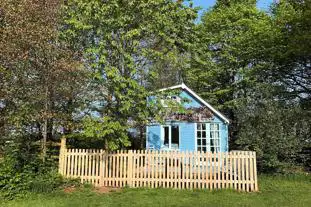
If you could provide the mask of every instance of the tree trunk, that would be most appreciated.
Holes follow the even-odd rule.
[[[145,146],[144,141],[144,126],[140,126],[140,148],[143,149],[144,149]]]
[[[44,163],[45,161],[47,149],[47,133],[48,135],[47,129],[48,121],[46,117],[43,125],[43,132],[42,147],[41,145],[42,151],[42,157]]]
[[[104,148],[107,152],[108,150],[108,141],[109,140],[105,139],[104,144]]]
[[[49,91],[48,86],[46,86],[46,94],[45,99],[46,97],[45,104],[45,112],[44,117],[43,132],[43,136],[41,146],[42,154],[42,158],[43,162],[45,162],[47,149],[47,144],[48,128],[48,111],[49,107],[48,106],[49,100],[48,93],[49,95],[48,91],[48,89]]]

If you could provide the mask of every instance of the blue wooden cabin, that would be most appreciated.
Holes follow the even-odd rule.
[[[165,118],[165,123],[162,124],[154,122],[150,124],[146,127],[146,149],[167,150],[190,151],[213,152],[228,152],[228,128],[229,120],[223,115],[200,97],[183,83],[179,85],[164,89],[161,90],[174,90],[179,89],[179,95],[172,97],[171,98],[177,101],[183,99],[189,100],[185,102],[181,102],[183,107],[194,112],[190,115],[190,119],[187,114],[188,119],[183,119],[184,114],[175,114],[169,118]]]

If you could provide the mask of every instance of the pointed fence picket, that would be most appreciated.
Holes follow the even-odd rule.
[[[156,187],[183,189],[219,189],[230,188],[242,191],[258,191],[256,161],[256,152],[246,151],[218,152],[219,153],[205,152],[183,152],[175,151],[135,150],[111,152],[95,149],[67,149],[65,141],[62,139],[59,160],[59,173],[66,177],[75,178],[80,178],[82,183],[90,183],[96,186],[128,187],[143,187],[158,188]]]

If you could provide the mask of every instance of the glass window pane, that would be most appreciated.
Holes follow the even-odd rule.
[[[169,127],[165,126],[164,129],[164,145],[168,145],[169,143]]]
[[[202,129],[205,130],[206,130],[206,124],[202,124]]]
[[[219,146],[219,139],[216,139],[215,142],[215,146]]]
[[[210,124],[210,130],[214,130],[214,124]]]
[[[219,124],[211,124],[210,126],[210,130],[215,131],[219,131]]]
[[[215,138],[219,138],[219,131],[215,131],[217,132],[214,132]]]
[[[177,126],[172,126],[171,129],[171,144],[174,144],[175,147],[178,147],[179,145],[179,127]]]
[[[201,139],[197,139],[197,145],[201,145]]]
[[[201,124],[197,124],[197,130],[201,130]]]
[[[210,138],[215,138],[215,132],[211,131],[210,134]]]
[[[206,139],[202,139],[202,145],[206,145]]]
[[[201,148],[199,147],[198,146],[197,151],[201,151]]]
[[[200,138],[201,138],[201,131],[198,131],[197,133],[197,137]]]
[[[211,139],[210,142],[211,147],[214,147],[214,139]]]
[[[202,133],[202,137],[205,138],[206,138],[206,131],[203,131]]]

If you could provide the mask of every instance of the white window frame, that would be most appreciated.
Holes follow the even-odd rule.
[[[221,123],[217,123],[203,122],[197,122],[199,123],[195,123],[195,135],[194,133],[195,139],[194,138],[195,144],[195,150],[198,151],[198,146],[197,142],[198,138],[197,136],[198,128],[198,124],[205,124],[206,128],[205,130],[206,132],[206,152],[211,152],[211,138],[212,140],[211,133],[211,124],[217,124],[219,128],[218,129],[219,135],[218,140],[219,138],[219,146],[218,144],[217,149],[219,150],[214,150],[214,152],[220,152],[221,148],[221,133],[220,126],[221,128]],[[201,151],[202,149],[202,142],[201,144]],[[215,131],[216,133],[216,130],[213,130],[213,132]],[[215,149],[215,145],[214,148]],[[202,138],[202,135],[201,136]]]
[[[201,151],[204,152],[204,151],[202,150],[204,146],[206,149],[206,152],[208,152],[210,148],[209,147],[210,143],[209,142],[209,135],[208,137],[209,131],[209,124],[207,123],[196,123],[195,128],[196,128],[195,132],[196,130],[195,137],[196,147],[196,151],[199,151],[198,149],[199,148],[198,141],[198,135],[197,137],[198,132],[201,132],[201,136],[200,140],[201,138],[200,150]],[[205,135],[206,143],[207,144],[203,145],[202,141],[203,141],[202,137],[203,133],[203,131],[205,131]],[[199,131],[198,129],[198,125],[201,125],[202,128]],[[203,125],[205,125],[205,130],[203,130]]]
[[[221,135],[220,124],[218,123],[210,123],[210,127],[209,130],[210,132],[209,137],[210,143],[212,139],[213,141],[214,139],[214,152],[220,152],[221,146],[220,148],[221,140]],[[217,131],[218,133],[218,137],[216,138],[217,137],[212,137],[212,133],[215,133],[215,135]],[[218,131],[217,129],[212,130],[212,126],[214,125],[218,126]],[[216,142],[215,142],[218,138],[218,145],[215,145]],[[212,146],[211,146],[211,142],[210,144],[210,150]]]
[[[172,125],[161,125],[161,142],[164,144],[161,146],[166,147],[166,145],[164,145],[165,138],[164,136],[165,134],[164,127],[168,127],[169,129],[169,138],[168,149],[177,150],[177,149],[172,149],[171,145],[172,143],[172,135],[171,131]],[[178,127],[179,138],[178,136],[179,140],[177,141],[179,142],[178,146],[178,151],[180,147],[180,139],[181,141],[180,132],[180,127],[179,125],[175,125]]]
[[[165,132],[164,128],[167,127],[169,128],[169,137],[168,148],[171,149],[171,126],[169,125],[161,125],[161,138],[163,145],[163,147],[167,147],[166,146],[164,143],[165,139],[164,135],[165,137]]]

